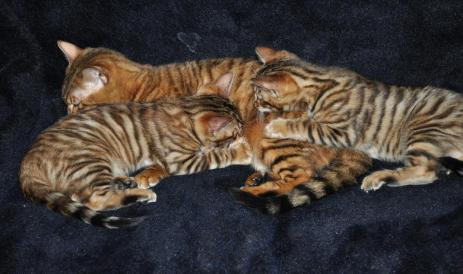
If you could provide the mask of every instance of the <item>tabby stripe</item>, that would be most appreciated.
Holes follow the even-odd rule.
[[[439,140],[438,139],[437,141],[435,136],[431,136],[425,137],[427,136],[415,136],[415,138],[411,138],[407,143],[408,146],[419,143],[427,143],[435,145],[437,147],[441,144]]]
[[[180,161],[181,170],[184,171],[188,171],[192,170],[193,164],[194,166],[196,159],[197,161],[196,155],[192,154],[186,160],[182,161]]]
[[[292,148],[296,147],[301,148],[301,149],[305,147],[305,145],[301,143],[295,142],[292,143],[279,145],[273,145],[268,147],[262,148],[262,154],[264,155],[270,150],[272,150],[271,152],[273,152],[273,150],[280,150],[278,149]]]
[[[318,199],[318,198],[314,191],[310,186],[310,182],[307,183],[298,185],[295,188],[301,191],[308,196],[311,200],[315,200]]]
[[[428,110],[426,113],[422,114],[428,116],[435,114],[435,112],[439,109],[446,98],[446,97],[441,96],[436,100],[434,104],[431,108],[432,109]]]
[[[142,128],[142,127],[137,126],[132,129],[135,145],[138,149],[137,150],[137,156],[136,161],[137,163],[141,162],[145,155],[146,154],[150,155],[147,152],[149,151],[145,151],[142,144],[142,138],[144,139],[145,138],[141,132]],[[139,111],[134,111],[132,115],[133,115],[134,119],[133,121],[140,124],[141,125],[143,121]],[[148,158],[150,157],[145,157]]]
[[[379,150],[381,154],[385,151],[384,146],[388,146],[387,145],[388,136],[393,135],[391,131],[394,125],[394,121],[393,119],[395,115],[398,103],[397,99],[396,94],[397,94],[397,90],[390,90],[389,92],[392,96],[388,97],[388,98],[385,102],[386,106],[390,105],[394,106],[391,108],[387,108],[385,116],[383,120],[383,125],[384,133],[379,133],[378,136],[384,136],[383,138],[379,138],[378,141],[378,152]]]
[[[75,163],[72,166],[68,171],[67,174],[68,177],[71,177],[76,173],[86,167],[97,164],[98,162],[92,159],[92,160],[83,161]],[[106,167],[107,171],[110,172],[112,171],[107,167],[103,165],[99,165],[99,166]]]
[[[304,71],[305,73],[310,74],[318,75],[322,75],[323,73],[320,72],[315,70],[311,70],[305,67],[300,66],[300,69]]]
[[[281,155],[274,159],[272,163],[272,165],[276,165],[283,161],[287,160],[287,159],[296,157],[300,157],[300,154],[298,154],[294,153],[294,154]]]
[[[121,134],[122,133],[119,137],[120,138],[121,146],[125,154],[124,160],[125,158],[128,163],[129,163],[133,165],[135,159],[134,159],[129,146],[125,145],[130,143],[130,135],[127,131],[127,125],[124,124],[124,120],[123,115],[125,115],[125,113],[110,113],[110,114],[116,122],[121,130]]]
[[[184,72],[180,66],[181,65],[175,65],[174,67],[177,77],[178,77],[175,82],[174,85],[181,94],[183,90],[184,92],[186,89],[189,95],[193,94],[191,90],[187,90],[186,86],[186,81],[184,78]]]
[[[107,130],[106,135],[112,139],[111,146],[115,148],[113,152],[112,153],[122,158],[124,157],[120,154],[121,152],[121,146],[123,146],[123,145],[119,139],[118,134],[115,130],[118,127],[116,122],[113,119],[109,113],[105,112],[101,113],[104,115],[106,122],[107,120],[108,125],[105,129]]]
[[[320,111],[322,109],[326,109],[325,104],[329,103],[330,101],[329,99],[338,95],[343,95],[344,92],[345,94],[345,90],[343,89],[339,89],[341,90],[333,90],[329,92],[326,92],[319,96],[316,101],[313,108],[313,111],[316,112]],[[318,108],[315,108],[317,104],[318,101],[322,102],[321,103]]]
[[[307,80],[309,77],[308,76],[301,73],[295,70],[291,69],[287,69],[286,72],[288,72],[297,77],[301,78],[303,80]]]
[[[320,126],[316,126],[315,129],[316,129],[319,140],[318,140],[322,145],[326,145],[326,143],[323,137],[325,136],[323,131]]]
[[[443,137],[447,136],[451,136],[455,138],[459,138],[463,137],[449,132],[445,132],[438,128],[428,128],[424,127],[424,128],[417,130],[413,129],[413,134],[425,134],[432,133],[441,135]]]
[[[437,115],[434,115],[432,118],[436,120],[445,119],[443,118],[447,118],[453,113],[457,111],[452,107],[449,108],[444,111],[444,112]]]
[[[434,156],[427,151],[418,149],[414,149],[406,152],[406,156],[409,157],[424,157],[430,159],[435,159],[435,156]]]

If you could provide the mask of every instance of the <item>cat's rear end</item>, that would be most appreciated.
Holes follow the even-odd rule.
[[[335,149],[323,147],[308,143],[289,139],[275,139],[263,137],[264,122],[255,121],[248,124],[245,133],[254,155],[253,164],[258,172],[250,176],[243,187],[239,189],[232,189],[231,193],[240,203],[256,208],[265,213],[272,214],[280,213],[302,205],[307,204],[314,200],[319,199],[347,185],[356,184],[356,177],[365,173],[371,165],[371,160],[365,153],[348,149]]]
[[[38,168],[39,165],[34,165],[34,161],[30,159],[25,159],[21,167],[20,176],[21,188],[26,197],[36,202],[44,204],[50,209],[61,214],[79,219],[86,223],[101,227],[110,228],[120,228],[134,226],[143,221],[143,217],[130,218],[110,216],[105,216],[98,212],[89,208],[80,202],[72,200],[70,196],[64,193],[55,190],[47,183],[43,177],[36,173],[30,171]]]
[[[127,111],[128,106],[107,106],[82,113],[77,115],[65,117],[43,132],[38,138],[24,158],[22,162],[19,174],[20,185],[25,196],[36,202],[42,203],[55,212],[80,219],[85,222],[92,225],[109,228],[118,228],[136,225],[144,218],[126,218],[110,216],[106,217],[96,210],[105,209],[87,199],[79,199],[92,192],[109,201],[107,193],[110,193],[112,187],[117,183],[114,179],[110,160],[116,154],[120,154],[122,149],[117,149],[118,139],[116,134],[110,134],[111,130],[117,130],[123,127],[111,129],[106,120],[100,119],[109,108],[122,112]],[[118,181],[122,185],[128,182]],[[147,190],[142,190],[149,194]]]

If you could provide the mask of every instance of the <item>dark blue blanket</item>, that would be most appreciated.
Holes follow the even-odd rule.
[[[265,216],[235,203],[227,192],[227,187],[240,185],[251,171],[248,167],[237,166],[190,176],[168,178],[157,187],[158,203],[121,210],[120,215],[149,214],[149,218],[137,228],[115,231],[96,228],[54,213],[25,199],[19,190],[17,173],[21,159],[39,132],[66,114],[60,93],[66,62],[55,44],[58,39],[68,40],[82,46],[103,46],[113,48],[140,62],[158,64],[211,57],[234,56],[254,56],[253,49],[257,44],[287,49],[312,62],[348,67],[370,78],[392,84],[424,86],[430,84],[463,92],[463,5],[462,1],[356,1],[215,1],[184,0],[180,1],[34,1],[6,0],[0,2],[0,225],[0,272],[33,273],[88,273],[117,272],[166,273],[182,272],[285,273],[357,273],[428,272],[449,273],[463,270],[463,177],[441,174],[441,179],[432,185],[400,188],[384,188],[377,192],[365,194],[357,187],[350,187],[314,203],[280,216]],[[386,165],[377,161],[376,169]]]

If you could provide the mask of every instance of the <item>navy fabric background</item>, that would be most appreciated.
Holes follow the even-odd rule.
[[[433,185],[415,187],[387,188],[366,195],[357,187],[350,187],[314,203],[280,216],[265,216],[235,203],[227,192],[227,187],[239,185],[252,171],[249,167],[236,166],[195,175],[165,179],[157,188],[158,203],[121,210],[120,215],[149,214],[149,218],[138,227],[124,230],[103,230],[56,214],[25,199],[19,190],[17,173],[21,159],[37,134],[66,113],[59,92],[67,63],[56,46],[56,40],[63,39],[83,46],[106,46],[120,51],[136,61],[155,65],[211,57],[234,56],[254,57],[253,48],[258,45],[287,49],[312,62],[348,67],[370,78],[392,84],[424,86],[430,84],[463,92],[463,1],[458,1],[276,1],[203,1],[197,0],[167,1],[42,1],[2,0],[0,8],[0,272],[31,273],[70,272],[75,273],[126,272],[157,273],[195,272],[274,273],[367,273],[418,272],[450,273],[463,270],[463,179],[454,175],[444,176]],[[376,162],[375,168],[385,167],[384,163]]]

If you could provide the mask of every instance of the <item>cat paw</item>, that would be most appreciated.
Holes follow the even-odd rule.
[[[112,180],[111,185],[117,190],[122,190],[135,188],[137,187],[137,183],[135,181],[133,177],[117,177]]]
[[[394,176],[392,175],[390,171],[378,171],[364,178],[362,182],[361,189],[366,192],[379,190],[383,185],[388,184],[392,184],[396,181]]]
[[[136,175],[134,179],[138,187],[138,188],[145,189],[156,186],[160,181],[160,180],[159,176],[152,176],[140,174],[141,175]]]
[[[265,182],[267,178],[266,178],[265,174],[263,174],[259,172],[254,172],[256,173],[251,174],[247,179],[244,184],[246,186],[257,186]]]
[[[264,135],[269,138],[286,138],[285,134],[286,130],[286,119],[278,118],[276,118],[276,119],[269,122],[265,127],[264,131]]]

